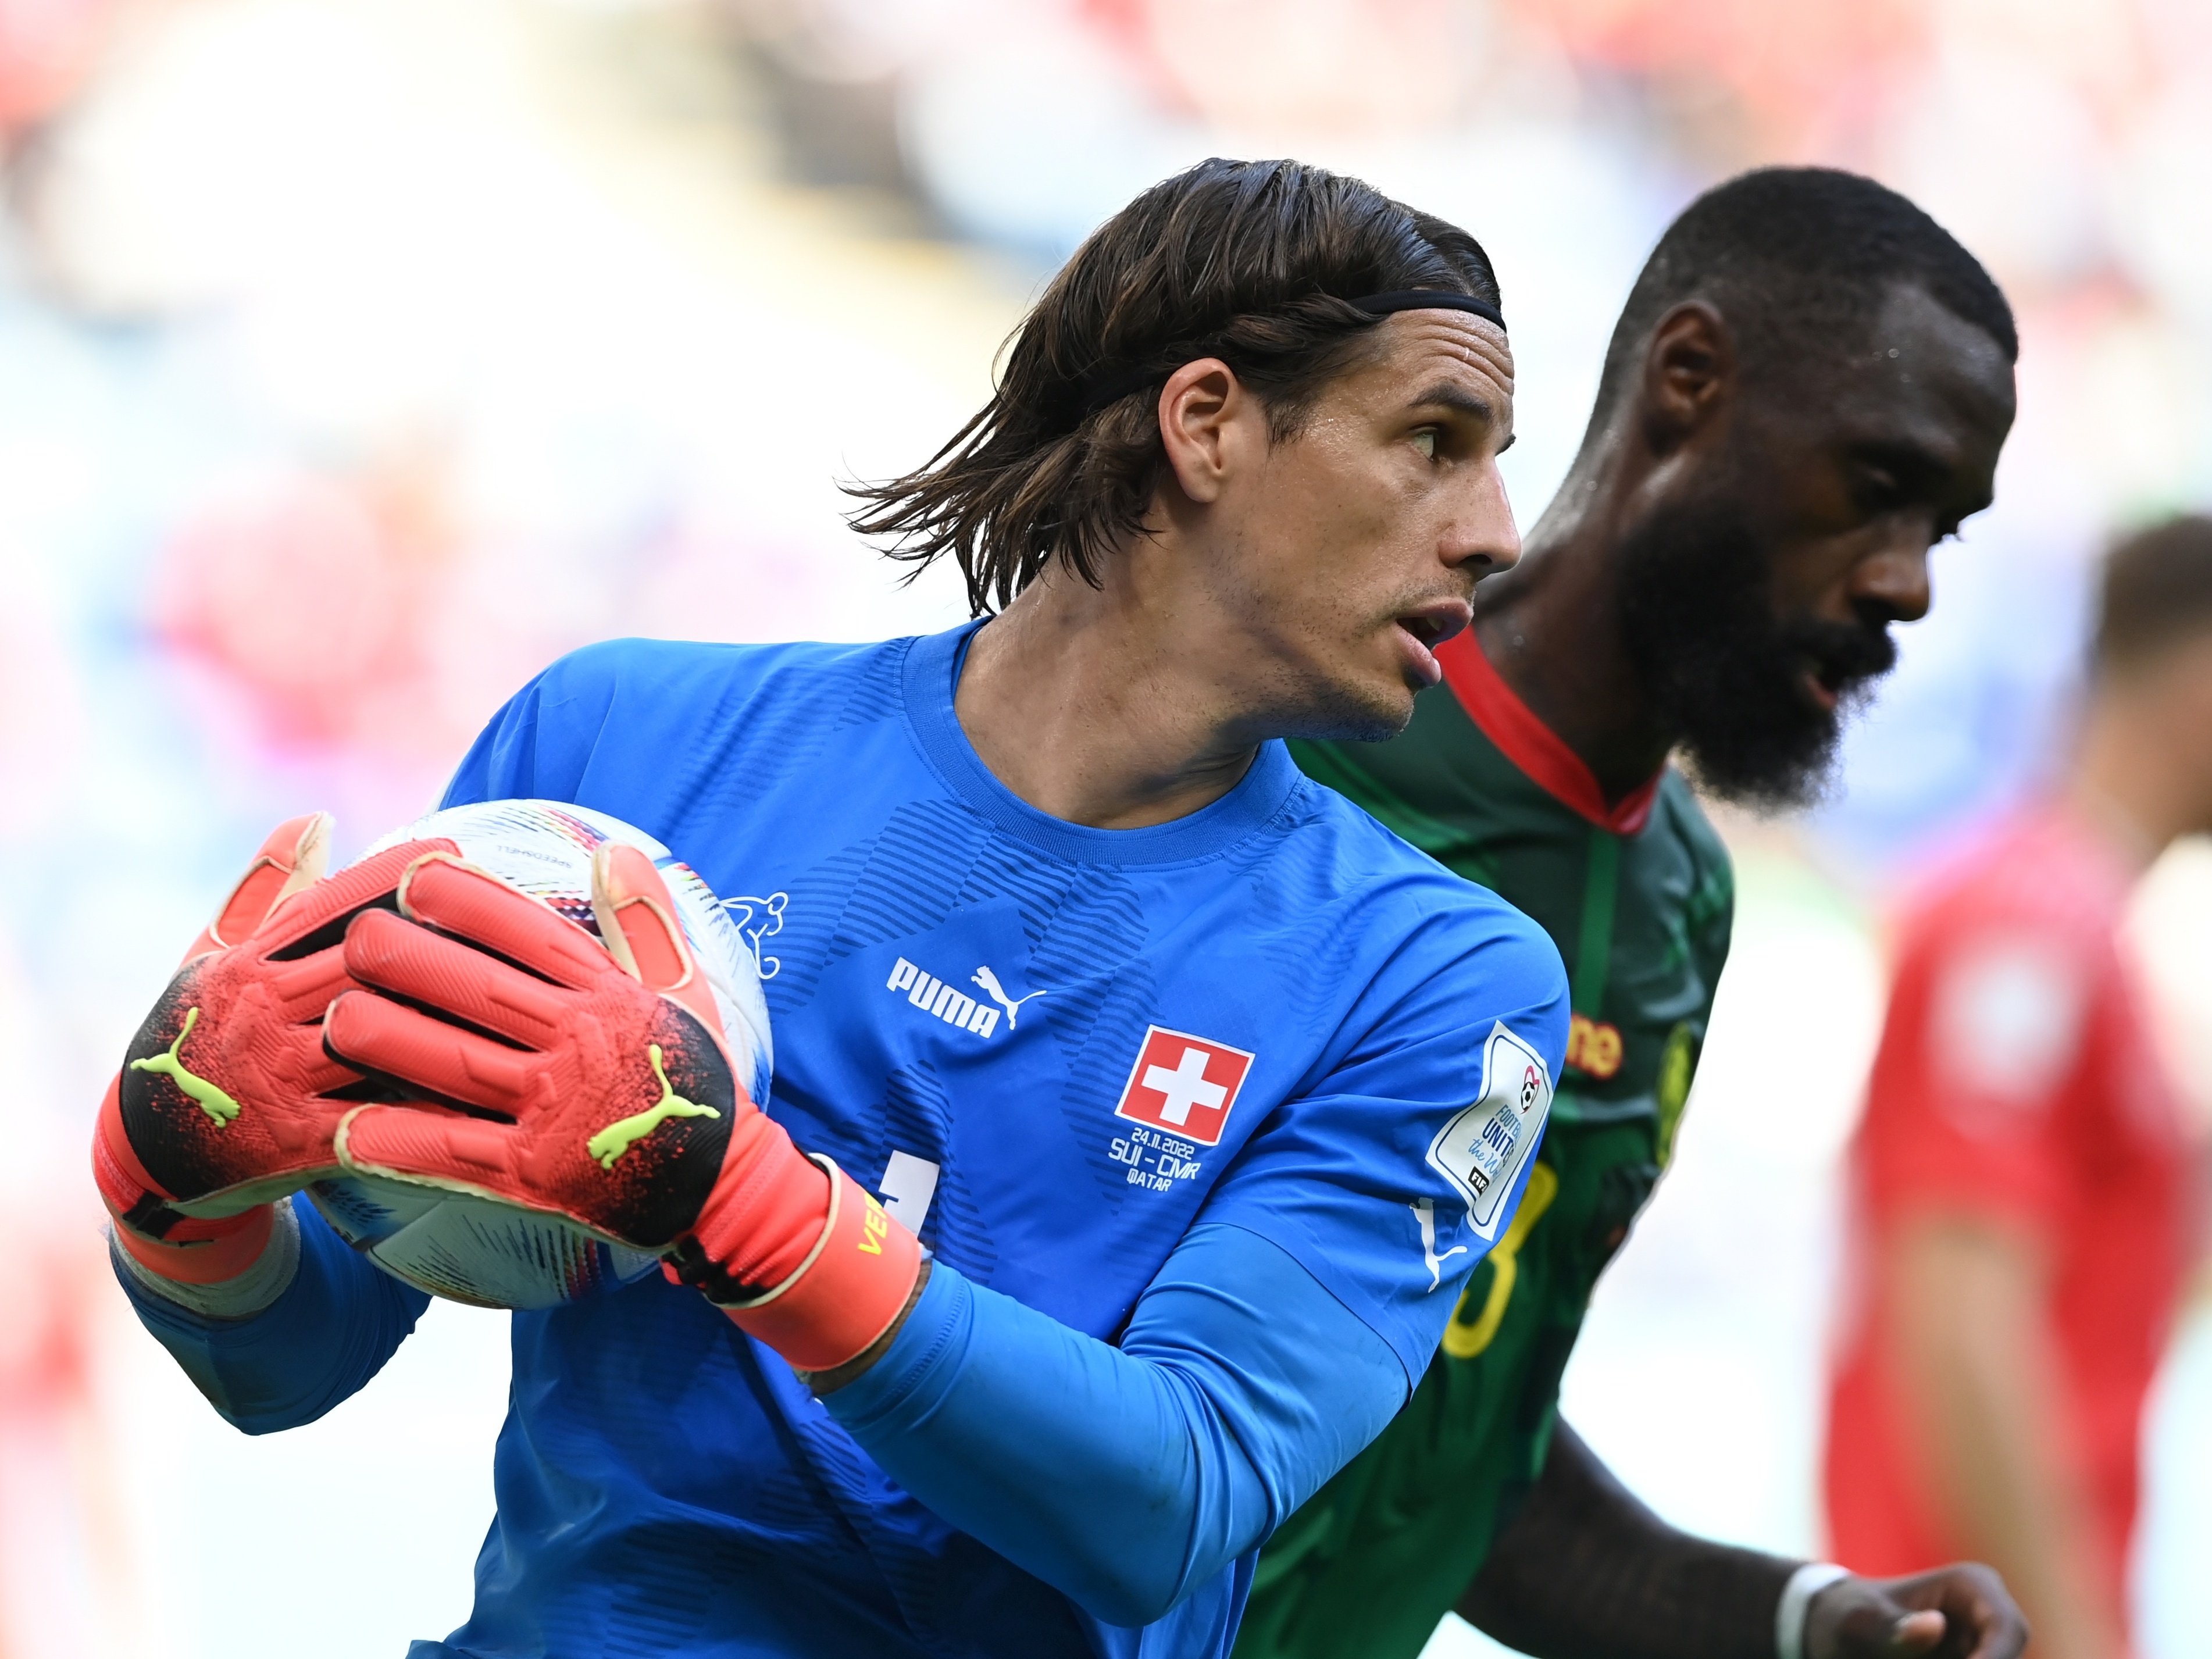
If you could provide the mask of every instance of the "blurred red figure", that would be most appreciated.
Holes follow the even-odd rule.
[[[2130,1652],[2125,1571],[2137,1505],[2139,1422],[2187,1264],[2191,1154],[2177,1100],[2160,1067],[2118,933],[2133,882],[2169,841],[2212,827],[2212,520],[2175,520],[2119,545],[2106,564],[2088,697],[2073,763],[2057,790],[2002,823],[1917,893],[1904,918],[1895,982],[1852,1161],[1855,1286],[1832,1392],[1825,1471],[1828,1519],[1838,1559],[1863,1573],[1894,1576],[1968,1555],[1996,1565],[2035,1626],[2035,1651],[2051,1659],[2121,1659]]]

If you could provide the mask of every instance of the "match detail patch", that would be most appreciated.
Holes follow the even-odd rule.
[[[1498,1022],[1485,1043],[1480,1091],[1474,1103],[1454,1115],[1433,1139],[1426,1158],[1430,1165],[1450,1182],[1468,1204],[1469,1226],[1486,1241],[1495,1237],[1502,1205],[1536,1145],[1548,1115],[1553,1090],[1545,1063],[1534,1048]]]
[[[1117,1116],[1160,1128],[1199,1145],[1218,1146],[1237,1095],[1254,1059],[1254,1054],[1213,1041],[1155,1026],[1149,1027],[1116,1109]]]

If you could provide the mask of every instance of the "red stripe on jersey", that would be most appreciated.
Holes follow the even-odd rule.
[[[1547,793],[1595,824],[1625,836],[1639,833],[1648,821],[1664,769],[1608,809],[1596,780],[1586,763],[1519,698],[1489,662],[1470,628],[1434,649],[1446,682],[1465,712],[1503,753]]]

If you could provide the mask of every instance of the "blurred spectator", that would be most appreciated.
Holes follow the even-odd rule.
[[[2035,1625],[2037,1651],[2053,1659],[2118,1659],[2131,1651],[2124,1590],[2139,1487],[2137,1444],[2144,1398],[2162,1354],[2185,1264],[2191,1191],[2182,1115],[2150,1042],[2145,1011],[2118,938],[2133,882],[2172,840],[2212,828],[2212,520],[2183,517],[2123,543],[2106,562],[2088,689],[2074,751],[2055,788],[1997,825],[1923,887],[1907,908],[1887,1018],[1853,1157],[1855,1278],[1832,1399],[1826,1469],[1827,1514],[1838,1559],[1866,1574],[1900,1574],[1967,1555],[1997,1565]]]

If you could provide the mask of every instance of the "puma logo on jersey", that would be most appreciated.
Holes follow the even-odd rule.
[[[1432,1199],[1424,1197],[1409,1204],[1419,1221],[1425,1263],[1431,1275],[1431,1291],[1440,1286],[1442,1266],[1455,1256],[1468,1253],[1468,1246],[1455,1246],[1438,1255],[1436,1249],[1437,1237],[1435,1206]]]
[[[944,982],[902,957],[896,961],[885,987],[894,992],[904,991],[910,1005],[952,1025],[987,1038],[994,1033],[1000,1017],[1000,1007],[980,1004],[949,983]]]
[[[990,968],[986,965],[978,967],[970,981],[984,990],[987,995],[1006,1010],[1008,1030],[1017,1029],[1018,1008],[1027,1001],[1047,994],[1046,991],[1040,990],[1019,998],[1010,998]]]

